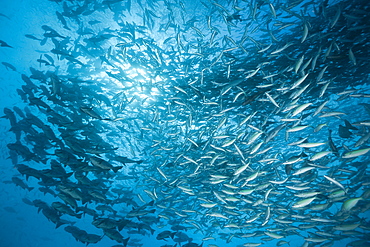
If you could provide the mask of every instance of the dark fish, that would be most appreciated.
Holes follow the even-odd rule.
[[[64,17],[60,12],[56,11],[57,18],[60,20],[63,25],[64,28],[68,30],[71,30],[67,25],[66,19]]]
[[[136,161],[123,156],[116,155],[112,156],[114,155],[110,156],[109,155],[110,159],[111,159],[119,162],[125,165],[130,163],[134,163],[141,164],[143,161],[142,160]]]
[[[22,198],[22,200],[25,204],[29,205],[34,206],[34,203],[30,200],[27,198]]]
[[[293,168],[294,167],[290,164],[286,164],[288,165],[285,165],[285,173],[288,175],[290,175]]]
[[[24,145],[19,142],[15,142],[17,143],[11,143],[7,144],[7,147],[11,150],[15,151],[18,155],[22,156],[22,158],[26,161],[35,160],[39,160],[38,156],[33,153],[28,147]],[[23,165],[19,164],[17,168],[22,167],[23,169]],[[29,169],[32,169],[36,171],[36,170],[32,168]],[[32,172],[32,174],[36,174],[34,173]],[[25,165],[24,167],[26,167]],[[26,175],[27,177],[27,174]]]
[[[202,244],[197,244],[192,242],[188,242],[190,243],[187,243],[181,246],[186,247],[202,247],[203,246],[203,242]]]
[[[23,112],[19,107],[15,106],[14,105],[13,109],[20,117],[24,119],[25,118],[26,118],[25,114]]]
[[[340,137],[345,138],[350,138],[352,134],[347,127],[345,127],[341,125],[339,125],[338,133]]]
[[[179,231],[183,230],[187,231],[187,228],[184,226],[178,225],[175,225],[171,226],[171,229],[175,231]]]
[[[7,206],[2,208],[4,209],[4,210],[10,213],[17,213],[17,211],[12,207]]]
[[[45,66],[49,66],[50,64],[48,61],[41,59],[41,55],[40,58],[36,60],[40,65],[41,68],[41,64],[44,64]]]
[[[60,202],[53,202],[51,206],[53,208],[63,214],[67,214],[71,216],[73,216],[77,218],[81,218],[82,216],[82,214],[78,214],[76,213],[68,206],[67,205]]]
[[[17,123],[17,121],[16,117],[14,113],[11,109],[7,108],[4,108],[3,110],[5,115],[0,118],[5,118],[9,120],[12,127],[15,127]]]
[[[345,126],[348,130],[352,129],[350,130],[358,130],[358,128],[357,128],[352,125],[351,124],[348,120],[344,120],[345,122]]]
[[[172,232],[167,230],[159,233],[158,234],[156,237],[157,240],[166,240],[164,239],[169,238],[173,239],[176,233],[177,232]]]
[[[101,2],[103,3],[101,4],[108,5],[109,5],[121,2],[124,0],[105,0]]]
[[[111,239],[114,240],[119,243],[126,243],[127,246],[128,239],[124,239],[124,238],[117,230],[113,229],[103,229],[105,235]]]
[[[26,184],[25,184],[23,180],[22,180],[17,177],[12,177],[12,180],[15,185],[27,190],[30,191],[34,189],[34,187],[30,187]]]
[[[193,239],[186,234],[182,232],[176,232],[175,236],[177,236],[173,239],[174,241],[174,242],[178,243],[189,242],[187,243],[192,243],[192,241]]]
[[[264,89],[262,90],[261,90],[255,93],[250,96],[247,97],[243,103],[243,105],[248,105],[252,103],[254,101],[261,95],[262,95],[266,92],[270,90],[268,89]]]
[[[65,220],[61,219],[60,220],[60,215],[57,213],[59,212],[52,208],[51,209],[48,205],[41,210],[44,215],[47,219],[55,224],[57,228],[64,224],[68,224],[69,222]]]
[[[50,65],[54,66],[54,60],[50,55],[46,54],[43,55],[48,59],[48,60],[50,63]]]
[[[99,114],[94,111],[92,107],[80,107],[80,110],[88,115],[93,118],[95,118],[101,120],[103,119]]]
[[[42,39],[35,37],[34,35],[26,34],[25,37],[29,38],[29,39],[41,41]]]
[[[82,230],[75,226],[68,226],[64,228],[65,231],[71,233],[72,235],[76,240],[77,241],[82,242],[82,243],[87,245],[91,243],[96,243],[100,241],[102,237],[94,234],[88,234],[86,231]]]
[[[102,22],[97,20],[96,20],[92,20],[87,22],[91,25],[94,25]]]
[[[16,66],[11,65],[11,64],[6,62],[2,62],[3,65],[8,69],[12,70],[13,71],[17,71],[15,67]]]
[[[10,18],[4,14],[0,13],[0,16],[4,17],[10,20]]]
[[[48,208],[48,204],[45,202],[41,200],[37,199],[32,201],[33,205],[34,206],[38,208],[38,213],[42,210],[46,208]]]
[[[332,138],[331,133],[332,135],[332,130],[329,129],[328,142],[330,148],[334,155],[335,154],[337,156],[339,156],[339,154],[338,150],[333,141]]]
[[[5,47],[14,48],[12,46],[8,45],[5,41],[1,40],[0,41],[0,47]]]
[[[100,158],[96,157],[90,157],[90,160],[93,165],[104,170],[112,170],[116,173],[117,173],[119,169],[123,168],[123,166],[117,166],[115,167],[108,162]]]
[[[120,220],[115,220],[107,218],[95,218],[92,223],[95,227],[103,229],[113,229],[117,228],[120,232],[128,223],[129,225],[130,221],[124,219]]]
[[[50,189],[52,188],[45,187],[41,187],[40,186],[39,191],[43,192],[44,195],[49,194],[55,197],[57,196],[57,195],[54,190]]]

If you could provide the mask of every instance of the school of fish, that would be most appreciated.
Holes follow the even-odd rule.
[[[370,246],[370,178],[369,174],[370,102],[369,72],[370,64],[370,6],[366,0],[323,1],[205,0],[190,1],[172,0],[50,0],[55,7],[56,26],[42,25],[43,36],[24,34],[26,38],[48,51],[35,58],[40,67],[30,67],[30,72],[20,71],[7,61],[1,62],[5,68],[19,74],[24,86],[16,90],[25,105],[4,108],[4,118],[9,120],[15,138],[8,145],[10,160],[21,175],[12,177],[12,183],[28,191],[37,190],[54,198],[52,203],[42,198],[24,199],[25,203],[35,207],[57,227],[61,226],[78,241],[93,246],[105,238],[111,238],[113,246],[142,246],[140,238],[154,235],[162,247],[231,246],[335,246],[346,240],[347,246]],[[78,224],[82,219],[97,228],[101,234],[89,233]],[[0,49],[18,49],[10,40],[0,40]],[[302,241],[298,244],[287,241],[290,236],[296,236]]]

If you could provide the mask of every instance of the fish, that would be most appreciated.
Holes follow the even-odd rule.
[[[320,159],[323,157],[325,157],[327,155],[332,153],[332,151],[321,151],[323,152],[316,153],[316,154],[312,156],[310,160],[313,161]]]
[[[68,30],[72,30],[67,26],[67,22],[66,20],[62,14],[63,13],[61,13],[57,11],[56,10],[56,15],[60,22],[62,23],[64,28]]]
[[[357,128],[352,125],[351,124],[348,120],[345,119],[344,121],[345,123],[345,127],[348,129],[354,130],[358,130],[358,128]]]
[[[362,145],[368,141],[370,137],[370,132],[364,135],[355,143],[354,147],[358,147]]]
[[[78,4],[71,1],[52,0],[48,6],[52,13],[50,21],[19,35],[28,44],[20,47],[14,39],[11,45],[18,49],[3,49],[11,53],[18,50],[30,60],[25,71],[22,62],[5,55],[1,67],[5,75],[20,76],[21,81],[14,81],[14,100],[21,100],[22,104],[3,106],[4,147],[8,149],[11,162],[3,162],[14,170],[5,186],[18,186],[28,193],[24,203],[31,205],[56,228],[64,225],[64,235],[71,235],[68,244],[72,246],[76,243],[116,246],[235,246],[286,245],[295,236],[303,236],[298,244],[328,246],[350,241],[353,236],[367,242],[366,214],[369,195],[366,162],[368,156],[369,116],[367,74],[368,12],[362,0],[325,1],[321,2],[299,0],[287,3],[276,1],[138,1],[104,0]],[[3,47],[11,47],[3,41]]]
[[[25,37],[30,39],[35,40],[42,41],[42,39],[38,38],[33,35],[29,34],[25,34]]]
[[[339,154],[338,150],[333,141],[331,136],[332,132],[333,131],[329,129],[328,142],[328,144],[330,148],[334,155],[339,156]]]
[[[30,187],[22,180],[17,177],[12,177],[12,181],[15,185],[20,187],[24,189],[28,189],[26,190],[31,191],[35,188],[34,187]]]
[[[9,20],[11,19],[6,15],[2,13],[0,13],[0,16],[7,18]]]
[[[2,62],[3,65],[8,69],[12,70],[13,71],[17,71],[16,67],[11,64],[6,62]]]
[[[353,151],[347,152],[342,155],[342,158],[348,159],[346,158],[352,158],[360,156],[366,154],[369,150],[370,152],[370,148],[363,148],[365,149],[360,149]]]
[[[304,104],[303,104],[297,107],[293,112],[291,116],[293,117],[297,115],[303,111],[311,105],[313,104],[311,103],[306,103]]]
[[[308,72],[307,74],[303,76],[293,83],[293,84],[290,89],[291,90],[296,88],[305,81],[306,77],[307,78],[309,74]]]
[[[339,127],[338,132],[340,137],[345,138],[350,138],[352,134],[348,129],[348,128],[345,127],[341,125],[339,125]]]
[[[7,206],[2,208],[4,209],[4,210],[10,213],[17,213],[17,212],[13,207],[9,207]]]
[[[77,214],[70,208],[66,205],[62,203],[58,202],[53,202],[51,205],[51,207],[60,212],[60,213],[64,213],[78,218],[81,219],[82,215],[83,214]]]
[[[103,237],[93,234],[88,234],[86,231],[82,230],[75,226],[66,226],[64,229],[66,232],[71,233],[74,238],[78,241],[85,244],[95,243],[99,242],[102,238]]]
[[[14,48],[5,42],[6,41],[0,40],[0,41],[0,47],[3,47]]]
[[[352,48],[350,48],[349,51],[349,59],[353,65],[357,65],[356,58],[352,50]]]
[[[363,199],[360,197],[357,198],[354,198],[348,199],[344,202],[343,202],[342,206],[341,211],[345,212],[349,211],[361,200]]]
[[[159,233],[158,234],[156,237],[157,240],[166,240],[164,239],[169,238],[173,239],[176,233],[177,232],[172,232],[167,230]]]
[[[345,193],[346,191],[346,190],[344,186],[334,179],[325,175],[324,174],[324,178],[325,178],[342,189]]]
[[[117,166],[115,167],[108,162],[98,157],[94,156],[90,157],[90,162],[95,166],[104,170],[112,170],[116,173],[117,173],[119,169],[123,168],[123,166]]]
[[[308,205],[314,200],[316,199],[316,197],[312,197],[310,198],[304,199],[297,202],[292,205],[292,208],[299,208],[304,207]]]
[[[326,144],[325,142],[321,142],[313,143],[303,142],[305,143],[298,144],[297,146],[305,148],[309,148],[316,147]]]

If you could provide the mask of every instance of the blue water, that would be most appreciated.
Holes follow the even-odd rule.
[[[50,50],[56,46],[49,38],[44,45],[40,45],[40,41],[35,40],[25,37],[26,33],[42,39],[45,31],[40,27],[44,25],[54,28],[61,36],[68,36],[72,40],[89,38],[89,33],[79,38],[79,27],[78,22],[67,19],[68,31],[56,16],[55,11],[63,12],[63,4],[45,0],[37,0],[33,1],[25,0],[2,0],[0,4],[0,30],[0,39],[13,47],[0,47],[0,62],[5,62],[15,66],[16,72],[0,63],[0,109],[6,107],[11,109],[15,106],[23,109],[27,105],[17,93],[17,89],[21,88],[24,82],[21,78],[21,74],[31,75],[30,67],[43,71],[51,71],[62,74],[66,73],[74,77],[74,72],[79,73],[78,67],[68,66],[67,60],[59,61],[60,57],[54,54],[53,57],[58,65],[57,67],[47,66],[37,61],[40,57],[47,61],[45,54],[51,55]],[[148,14],[143,12],[142,8],[138,7],[138,1],[133,0],[130,11],[121,6],[121,2],[111,4],[109,8],[103,7],[92,14],[81,17],[85,21],[96,21],[100,22],[91,26],[92,30],[97,33],[105,28],[116,30],[120,28],[119,22],[134,23],[148,27],[147,33],[153,40],[153,44],[163,45],[167,42],[173,47],[168,49],[180,49],[176,40],[178,29],[182,30],[188,36],[181,36],[182,44],[192,40],[194,46],[201,37],[197,29],[191,27],[191,20],[195,21],[194,27],[199,27],[199,32],[206,33],[207,41],[212,34],[207,31],[206,15],[212,15],[212,25],[220,31],[215,42],[215,53],[211,61],[196,60],[198,55],[194,55],[194,60],[190,59],[186,53],[177,61],[189,59],[189,64],[198,62],[200,65],[185,71],[184,67],[168,66],[168,72],[158,72],[166,75],[165,79],[176,85],[177,80],[181,82],[183,78],[189,79],[188,83],[194,79],[196,85],[202,81],[220,83],[229,79],[229,75],[226,76],[228,68],[226,59],[222,60],[223,65],[218,67],[217,71],[222,70],[223,78],[212,78],[214,71],[210,73],[205,69],[201,71],[202,66],[206,67],[207,63],[215,62],[222,46],[229,48],[232,42],[221,38],[227,36],[239,41],[245,31],[244,21],[235,20],[236,26],[228,30],[224,24],[221,15],[216,13],[222,12],[219,8],[211,13],[206,10],[200,1],[190,1],[184,2],[185,11],[182,10],[182,4],[177,1],[169,1],[176,6],[174,14],[175,22],[184,24],[170,26],[168,31],[163,31],[166,24],[167,12],[163,9],[163,2],[158,2],[161,8],[157,8],[157,12],[150,14],[151,18],[143,19],[143,15]],[[31,177],[26,181],[26,177],[20,175],[9,156],[8,144],[16,141],[15,136],[10,130],[11,126],[8,119],[0,118],[0,222],[2,227],[0,233],[0,247],[19,247],[23,246],[40,247],[84,246],[85,244],[76,241],[72,235],[64,230],[65,225],[58,228],[33,206],[26,204],[22,200],[27,199],[31,201],[39,199],[50,204],[56,200],[52,195],[45,195],[39,191],[38,180]],[[158,135],[150,129],[164,128],[167,134],[191,128],[194,132],[199,129],[204,122],[197,126],[187,123],[187,116],[179,122],[183,124],[179,127],[160,125],[156,126],[150,125],[142,126],[150,130],[143,129],[143,133],[151,133],[138,140],[138,134],[125,125],[122,132],[114,133],[106,139],[117,145],[128,147],[119,154],[137,160],[144,159],[148,163],[152,162],[157,167],[165,161],[166,157],[171,157],[172,152],[177,155],[183,151],[177,151],[183,146],[181,142],[166,143],[167,140],[173,140],[168,136]],[[138,61],[134,61],[130,64],[117,65],[117,61],[109,60],[125,72],[128,66],[136,67],[126,74],[128,80],[137,80],[137,88],[130,90],[128,94],[133,103],[126,108],[136,107],[141,99],[143,106],[155,105],[161,110],[165,110],[169,105],[162,101],[165,97],[160,94],[166,92],[177,91],[172,97],[184,96],[180,89],[174,90],[172,86],[163,82],[165,78],[150,77],[154,74],[145,71],[145,67],[135,66]],[[367,78],[363,77],[363,82],[359,81],[353,82],[354,87],[340,88],[340,91],[356,88],[359,92],[368,95],[364,97],[354,97],[341,102],[335,101],[339,98],[335,86],[329,88],[322,98],[330,100],[327,106],[347,113],[346,119],[352,122],[365,121],[369,119],[368,113],[358,104],[363,103],[370,103],[368,96],[370,92],[368,84],[369,72],[363,65],[368,58],[356,52],[357,65],[362,67]],[[240,238],[232,235],[235,231],[221,227],[208,218],[202,223],[203,218],[198,217],[193,220],[204,228],[208,228],[205,232],[195,231],[196,227],[186,232],[199,246],[205,237],[209,236],[214,228],[209,225],[214,223],[215,240],[204,241],[203,246],[241,246],[245,243],[261,242],[261,237]],[[79,76],[95,82],[102,82],[102,91],[111,97],[110,93],[121,87],[120,83],[108,76],[106,70],[107,62],[86,59],[87,55],[76,58],[90,69],[83,70],[85,74]],[[155,183],[150,178],[164,181],[163,177],[154,169],[141,171],[135,169],[140,166],[135,164],[124,167],[120,172],[130,175],[135,172],[140,175],[145,175],[149,176],[142,180],[148,184],[136,184],[132,182],[124,182],[117,180],[112,186],[124,186],[141,195],[148,203],[151,197],[143,191],[150,183],[149,189],[152,193]],[[125,230],[121,232],[124,238],[130,237],[129,246],[135,246],[135,238],[144,247],[160,246],[168,244],[172,247],[176,243],[170,239],[160,241],[156,239],[157,234],[172,227],[167,221],[161,220],[159,224],[153,227],[155,234],[151,235],[130,234]],[[73,221],[75,225],[91,234],[103,235],[102,230],[91,225],[92,217],[87,215],[81,219],[77,219],[71,216],[67,216],[62,219]],[[263,241],[263,246],[276,246],[281,239],[290,242],[290,246],[302,246],[310,231],[300,230],[303,236],[293,235],[270,241]],[[366,236],[369,232],[369,211],[359,213],[357,217],[362,218],[362,228],[357,228],[358,232]],[[311,214],[317,217],[329,218],[341,210],[341,203],[334,203],[327,211],[327,215],[317,213]],[[361,196],[364,191],[369,189],[369,182],[367,178],[369,171],[367,166],[365,173],[362,187],[356,192],[351,194],[351,198]],[[258,41],[264,39],[266,34],[259,30],[254,32],[255,25],[250,25],[249,30],[249,37]],[[352,151],[359,148],[353,148],[354,141],[350,139],[342,139],[336,136],[335,142],[341,144],[341,153],[346,152],[342,145],[349,146]],[[12,181],[13,176],[20,178],[27,182],[28,186],[36,188],[28,191],[14,185]],[[89,246],[113,246],[118,243],[105,236],[96,244],[92,244]],[[313,91],[304,96],[308,100],[300,103],[315,102],[315,106],[321,105],[317,99],[317,92]],[[160,139],[164,140],[159,146],[170,148],[172,144],[176,147],[173,151],[164,151],[160,153],[153,152]],[[335,241],[334,246],[344,246],[351,241],[358,240],[355,233],[349,238]],[[240,230],[243,234],[265,230],[259,225],[252,224],[252,228],[248,228]],[[150,79],[156,85],[160,85],[157,90],[153,89],[144,90],[142,85]],[[327,125],[333,128],[344,123],[336,118],[328,118]],[[19,157],[19,162],[42,169],[47,169],[47,165],[37,164],[33,161],[29,163],[25,162]],[[123,215],[130,211],[130,207],[124,207],[118,203],[113,209],[120,211]],[[285,159],[292,155],[283,151],[285,147],[280,147],[273,146],[281,156]],[[36,114],[44,121],[48,121],[45,117],[34,105],[28,108]],[[191,203],[200,203],[197,199],[192,198],[181,206],[189,210],[191,209]],[[242,119],[241,115],[228,121],[229,126],[235,125]],[[173,176],[179,176],[184,173],[189,175],[194,171],[195,166],[188,170],[180,171]],[[266,98],[258,104],[265,104],[267,110],[274,106]],[[222,119],[216,117],[208,122],[211,126],[216,126]],[[153,1],[142,1],[145,8],[152,9]],[[118,55],[113,51],[108,51],[109,44],[103,48],[108,56]],[[133,47],[133,60],[143,47]],[[267,5],[258,10],[264,14],[270,13]],[[239,55],[244,58],[255,55],[256,48],[248,54]],[[294,56],[293,61],[301,56],[301,52],[290,51]],[[334,158],[331,166],[338,166],[342,160]],[[305,124],[316,125],[325,121],[313,123],[308,116]],[[298,22],[295,17],[280,19],[285,22],[293,21]],[[270,52],[285,44],[276,42]],[[90,51],[89,56],[100,56],[99,51]],[[352,187],[349,177],[344,183],[344,187]],[[75,3],[81,6],[84,1],[65,1],[69,4]],[[306,16],[313,15],[314,9],[307,9]],[[353,68],[353,61],[348,61],[348,72]],[[263,120],[259,119],[252,123],[258,127]],[[217,100],[220,91],[208,99]],[[321,139],[327,142],[327,128]],[[241,6],[247,6],[244,1],[234,1]],[[271,112],[271,119],[278,121],[282,116],[273,117]],[[116,121],[120,121],[126,115],[118,115]],[[221,5],[229,7],[233,4],[226,5],[226,1],[220,1]],[[93,46],[94,40],[88,40],[87,45]],[[76,52],[84,52],[84,47],[79,47]],[[257,67],[245,68],[241,67],[246,71],[253,70]],[[326,170],[320,170],[319,176],[325,175]],[[257,48],[261,49],[269,44],[264,41],[262,46]],[[279,71],[264,71],[264,73],[273,74]],[[369,37],[363,34],[362,38],[369,42]],[[194,153],[194,160],[200,157],[199,153]],[[370,203],[367,198],[362,205],[366,206]],[[368,154],[360,158],[367,162]],[[171,177],[170,168],[164,172]],[[239,223],[244,222],[246,215],[242,216]],[[285,143],[282,134],[277,137],[282,139],[281,143]],[[157,193],[164,197],[164,193],[158,189]],[[280,35],[289,34],[289,30],[278,34]],[[249,114],[244,109],[237,113]],[[180,157],[186,163],[194,162]],[[310,246],[319,246],[319,243],[311,243]],[[369,131],[369,127],[363,127],[364,132]],[[306,132],[301,136],[292,134],[296,137],[305,137]],[[175,201],[178,194],[168,201]],[[282,11],[276,8],[279,20],[279,15]],[[287,66],[283,64],[279,69],[283,70]],[[155,117],[156,113],[153,109],[151,117]],[[104,114],[111,116],[113,112],[105,112]],[[302,222],[290,224],[296,227]],[[183,217],[175,214],[175,218],[181,219]],[[248,39],[249,45],[248,50],[253,43]],[[353,47],[354,51],[359,51],[359,47]],[[284,227],[281,225],[272,225],[271,227]],[[188,21],[187,26],[185,21],[181,21],[182,17]],[[273,5],[277,6],[280,4],[277,0]],[[186,157],[191,157],[192,153],[188,152]],[[109,72],[114,74],[118,70],[112,70]],[[198,188],[198,184],[193,184],[193,188]],[[140,200],[135,197],[135,201],[140,204]],[[192,184],[192,178],[191,176],[188,184]],[[180,100],[175,106],[182,105]],[[366,142],[363,148],[370,146]],[[275,181],[284,179],[275,177]],[[322,232],[321,223],[317,223]],[[227,237],[219,238],[223,233]],[[350,165],[342,168],[351,169]],[[331,5],[338,1],[330,1]],[[171,37],[174,39],[167,41],[166,39]],[[346,61],[350,59],[346,53]],[[283,105],[284,100],[277,103]],[[347,69],[340,66],[339,70]],[[296,36],[302,36],[301,31]],[[108,81],[113,84],[103,84]],[[137,108],[135,114],[141,111]],[[182,112],[188,112],[185,107]],[[193,183],[203,183],[197,180]],[[121,17],[119,13],[126,13]],[[326,180],[319,180],[325,184]],[[286,201],[290,201],[289,194]],[[160,212],[158,207],[156,215]],[[335,84],[339,89],[340,84]],[[147,145],[140,146],[143,142]],[[195,96],[196,90],[192,90]],[[291,207],[287,203],[285,207]],[[262,238],[268,236],[262,234]],[[231,241],[225,241],[229,237]],[[349,42],[343,41],[344,45]],[[158,55],[155,59],[160,60]],[[363,133],[358,132],[360,137]],[[298,14],[300,10],[295,9]],[[328,19],[333,20],[334,16]],[[352,15],[360,14],[356,12]],[[274,18],[269,14],[269,18]],[[190,79],[186,77],[190,74]],[[194,103],[194,107],[199,106]],[[126,131],[132,135],[124,133]],[[360,138],[356,136],[356,141]],[[313,152],[309,152],[310,157]],[[224,130],[229,127],[225,126]],[[94,102],[98,104],[98,100]]]

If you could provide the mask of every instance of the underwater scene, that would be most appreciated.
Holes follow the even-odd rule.
[[[243,247],[262,246],[305,247],[370,246],[370,2],[365,0],[0,0],[0,222],[0,246],[5,247],[95,247]]]

